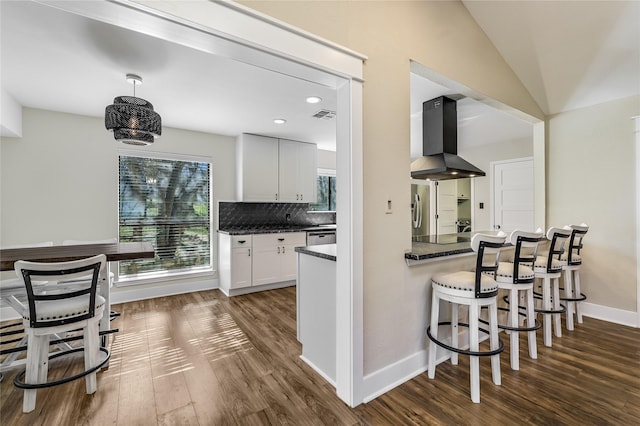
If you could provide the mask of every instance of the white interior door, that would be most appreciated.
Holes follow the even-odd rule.
[[[438,235],[456,233],[457,209],[457,186],[455,180],[447,180],[437,182],[436,188],[437,208],[437,214],[436,227]]]
[[[492,225],[495,230],[502,230],[507,233],[516,229],[531,231],[535,231],[534,206],[534,171],[532,158],[525,158],[515,160],[491,163],[491,178],[493,182],[493,197]]]

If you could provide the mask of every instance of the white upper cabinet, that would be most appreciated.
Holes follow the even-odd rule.
[[[466,178],[462,179],[458,179],[456,180],[457,188],[457,198],[462,199],[470,199],[471,197],[471,179],[469,178]]]
[[[279,201],[288,202],[315,202],[316,198],[317,145],[281,139],[279,143]]]
[[[316,202],[317,146],[313,144],[248,134],[243,134],[238,138],[237,147],[237,195],[238,201],[265,202]]]
[[[237,141],[236,153],[237,161],[237,201],[273,202],[278,200],[278,139],[248,134],[241,134]]]

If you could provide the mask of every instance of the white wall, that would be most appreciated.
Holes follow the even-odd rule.
[[[67,239],[89,240],[110,238],[118,235],[118,148],[132,148],[115,141],[112,134],[105,129],[103,119],[49,111],[24,108],[23,113],[23,138],[1,138],[0,204],[2,211],[2,221],[0,225],[0,246],[51,240],[58,244]],[[140,150],[206,156],[212,159],[214,173],[213,180],[214,207],[218,199],[231,200],[235,198],[235,138],[175,129],[164,127],[162,136],[151,146]],[[213,232],[214,245],[218,240]]]
[[[549,226],[562,226],[566,224],[586,223],[591,227],[584,241],[584,261],[581,270],[582,289],[588,296],[587,302],[635,313],[637,296],[636,256],[635,175],[635,157],[634,124],[631,117],[640,114],[640,97],[636,96],[589,107],[571,111],[552,116],[548,119],[547,200],[547,222]]]
[[[458,147],[458,155],[485,172],[486,176],[482,177],[472,178],[470,183],[473,187],[474,201],[473,209],[474,213],[474,218],[473,229],[478,231],[483,230],[490,230],[491,216],[490,218],[491,209],[490,196],[491,198],[490,171],[490,166],[491,162],[533,156],[533,143],[531,139],[524,139],[497,143],[469,148]],[[479,202],[484,202],[484,209],[479,208]]]
[[[416,282],[407,277],[412,274],[404,260],[404,252],[411,249],[410,204],[410,60],[414,61],[492,98],[539,118],[544,116],[531,97],[460,2],[430,2],[400,1],[368,2],[331,2],[328,8],[326,2],[241,1],[248,6],[367,55],[364,67],[363,130],[364,206],[364,372],[369,374],[414,355],[416,347],[424,347],[423,334],[415,334],[415,330],[424,326],[422,310],[429,301],[422,298],[425,289],[416,287]],[[392,201],[392,214],[385,214],[388,199]]]

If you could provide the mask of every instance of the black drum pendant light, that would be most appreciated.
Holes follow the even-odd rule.
[[[134,85],[133,96],[120,96],[115,98],[113,104],[106,107],[105,112],[105,125],[106,129],[113,132],[116,140],[126,144],[143,146],[153,144],[155,138],[161,136],[161,118],[159,114],[155,112],[151,103],[141,98],[135,97],[135,88],[136,84],[142,84],[142,77],[132,74],[127,74],[126,80]]]

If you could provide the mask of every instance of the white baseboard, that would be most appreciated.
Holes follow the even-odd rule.
[[[127,286],[111,290],[111,304],[116,304],[148,299],[188,293],[207,290],[217,289],[219,285],[219,281],[217,278],[181,283],[167,284],[163,283],[153,286]]]
[[[286,287],[295,286],[297,281],[293,280],[281,282],[262,285],[253,287],[253,286],[246,287],[235,289],[227,289],[221,286],[219,290],[223,292],[226,296],[230,297],[263,291],[277,289]]]
[[[610,307],[590,303],[586,302],[582,302],[581,305],[583,317],[585,316],[610,322],[618,324],[637,328],[640,327],[638,313],[633,311],[628,311]]]
[[[363,382],[364,393],[363,403],[366,403],[421,374],[428,370],[428,351],[423,349],[406,358],[398,361],[372,373],[365,376]],[[436,359],[436,365],[437,365],[449,359],[448,352],[443,348],[437,346]],[[459,334],[459,341],[464,342],[468,341],[468,330],[462,329]],[[441,341],[446,344],[450,344],[450,336]],[[489,337],[487,336],[482,336],[481,341]],[[425,336],[425,345],[429,338]],[[468,345],[461,347],[466,350]]]
[[[320,375],[331,385],[335,388],[336,384],[335,380],[327,375],[320,369],[308,359],[302,355],[300,355],[299,358],[308,365],[316,372]]]

